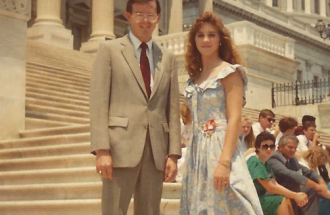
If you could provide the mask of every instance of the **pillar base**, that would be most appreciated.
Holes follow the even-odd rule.
[[[27,34],[28,39],[33,40],[40,41],[44,43],[64,48],[73,49],[73,36],[71,32],[71,30],[56,27],[52,26],[47,26],[42,25],[38,26],[34,26],[28,29]]]
[[[105,41],[105,38],[101,40],[89,40],[88,42],[82,43],[82,45],[80,51],[90,54],[96,54],[98,49],[101,42]],[[115,38],[110,38],[113,39]]]

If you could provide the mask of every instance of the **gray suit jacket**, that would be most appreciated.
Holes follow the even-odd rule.
[[[316,182],[317,182],[320,177],[317,173],[311,170],[304,166],[299,164],[297,158],[295,157],[291,158],[293,159],[288,160],[284,157],[280,151],[276,151],[268,160],[267,163],[269,164],[273,171],[275,175],[276,181],[283,186],[292,191],[299,192],[300,190],[300,185],[302,185],[306,183],[308,179],[312,180]]]
[[[141,160],[146,139],[147,131],[149,130],[153,154],[157,170],[164,170],[165,162],[167,155],[181,155],[179,111],[179,97],[177,69],[175,56],[168,51],[160,48],[157,44],[153,43],[153,54],[155,69],[154,83],[150,99],[148,99],[140,67],[135,54],[133,46],[128,36],[122,38],[110,41],[106,41],[101,44],[94,64],[90,92],[90,111],[91,133],[91,152],[95,154],[95,151],[99,149],[110,149],[113,160],[114,167],[135,167]]]

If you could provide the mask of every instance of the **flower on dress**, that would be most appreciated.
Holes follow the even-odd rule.
[[[207,136],[212,136],[213,133],[216,127],[216,124],[214,119],[210,119],[208,120],[207,120],[203,127],[205,133],[209,135]]]

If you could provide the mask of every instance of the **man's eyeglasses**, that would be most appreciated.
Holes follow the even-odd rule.
[[[277,120],[272,118],[267,118],[268,121],[273,123]]]
[[[135,21],[140,22],[141,22],[146,18],[148,21],[153,23],[157,21],[158,19],[158,15],[156,14],[147,14],[139,13],[135,13],[131,16],[133,17]]]
[[[268,150],[269,149],[274,150],[276,146],[275,144],[268,145],[266,144],[264,145],[263,145],[260,147],[264,150]]]

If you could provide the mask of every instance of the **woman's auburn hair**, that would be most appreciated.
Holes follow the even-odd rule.
[[[241,64],[241,61],[234,44],[228,31],[223,24],[221,18],[214,13],[210,12],[205,12],[197,18],[190,31],[188,35],[188,40],[186,56],[185,55],[186,60],[186,64],[185,66],[188,73],[191,78],[195,78],[199,76],[203,68],[202,62],[201,55],[197,48],[196,44],[195,39],[197,33],[201,28],[204,23],[208,23],[214,26],[217,30],[219,34],[221,46],[219,46],[219,50],[218,52],[219,56],[222,60],[227,62],[231,64]]]

